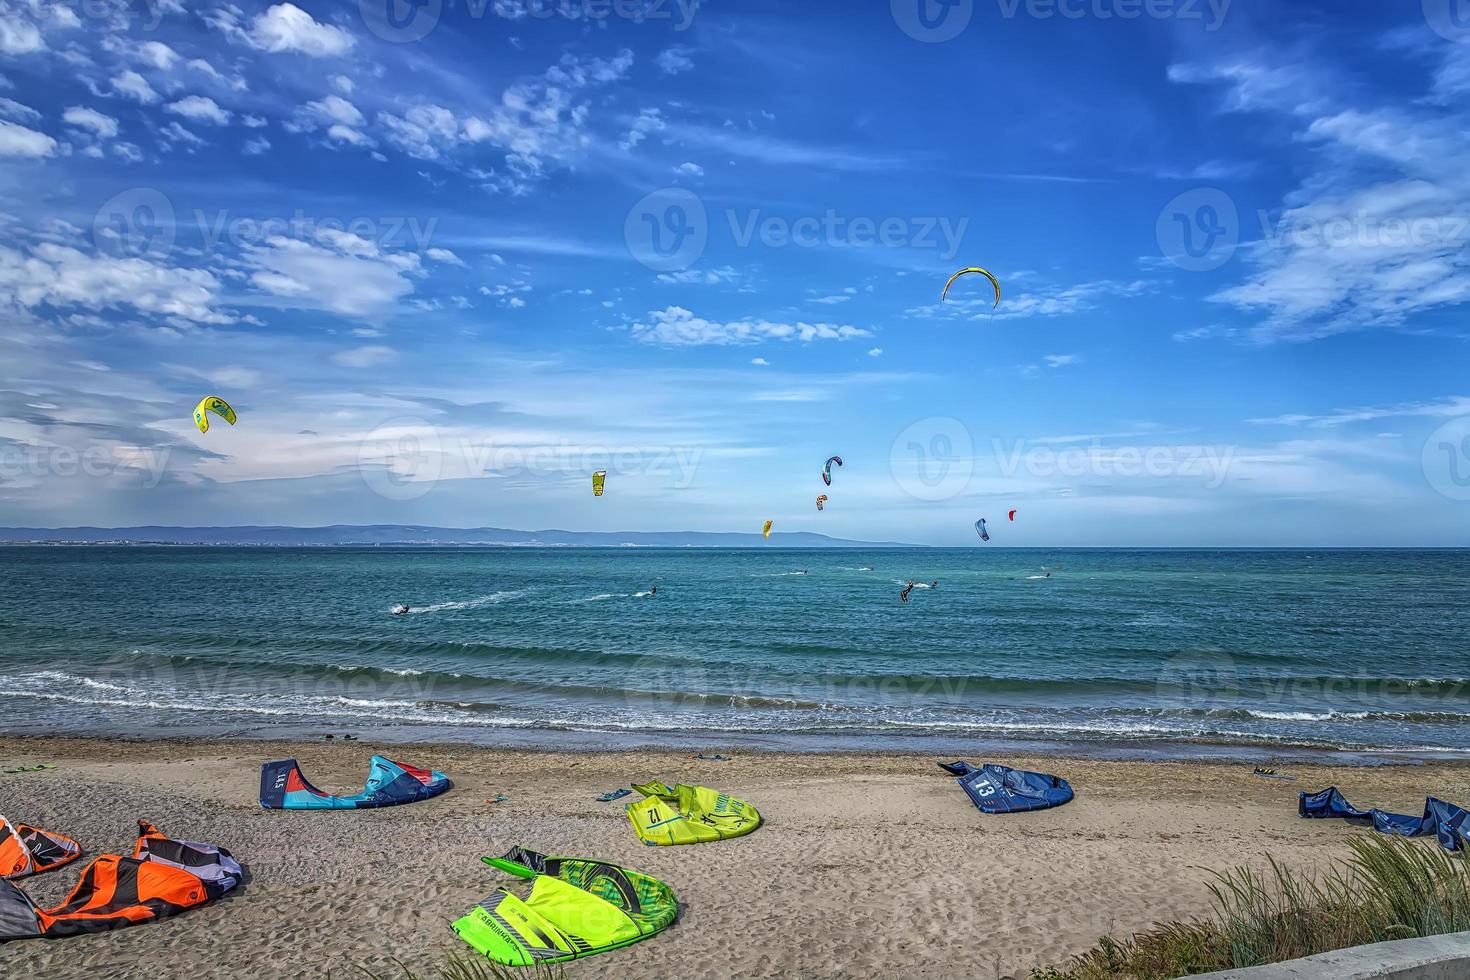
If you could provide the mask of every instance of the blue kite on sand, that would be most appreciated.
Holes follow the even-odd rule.
[[[1466,849],[1470,830],[1470,813],[1457,805],[1432,797],[1426,797],[1424,812],[1421,817],[1391,813],[1380,809],[1360,810],[1350,804],[1334,786],[1314,794],[1303,792],[1299,795],[1299,815],[1306,818],[1340,818],[1357,823],[1371,823],[1375,831],[1407,837],[1436,836],[1441,846],[1451,852]]]
[[[333,796],[316,789],[303,776],[295,758],[265,763],[261,769],[260,806],[270,809],[349,809],[374,808],[416,802],[439,795],[451,787],[450,779],[442,772],[422,769],[374,755],[371,760],[369,776],[361,793],[345,797]]]
[[[959,784],[978,808],[983,812],[992,814],[1027,811],[1055,807],[1069,802],[1075,794],[1066,780],[1053,775],[1020,770],[994,764],[985,764],[977,768],[961,760],[951,763],[937,763],[941,768],[958,777]]]

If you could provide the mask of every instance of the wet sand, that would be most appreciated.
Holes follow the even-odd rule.
[[[1071,780],[1078,797],[1065,807],[1029,814],[985,816],[929,756],[739,753],[729,762],[696,761],[683,751],[576,753],[357,742],[134,742],[0,737],[0,768],[53,762],[55,771],[0,776],[0,814],[73,836],[89,853],[131,853],[135,820],[146,817],[171,835],[217,843],[232,850],[249,872],[248,884],[215,905],[152,924],[101,935],[0,945],[0,976],[43,980],[287,978],[397,971],[394,958],[421,972],[467,950],[448,925],[505,879],[477,860],[520,844],[546,853],[604,858],[656,875],[671,885],[682,904],[677,925],[647,943],[569,965],[569,977],[1025,977],[1033,967],[1059,964],[1108,933],[1119,935],[1209,910],[1208,871],[1275,858],[1301,868],[1346,856],[1346,838],[1362,831],[1335,821],[1304,821],[1296,816],[1296,794],[1336,783],[1354,803],[1420,811],[1425,794],[1470,801],[1470,764],[1367,767],[1282,764],[1297,783],[1255,778],[1250,763],[1101,760],[995,756],[970,758],[1054,772]],[[595,802],[600,792],[653,778],[710,785],[756,804],[766,825],[745,839],[685,847],[647,848],[634,837],[620,803]],[[326,791],[357,792],[375,750],[410,763],[446,770],[456,782],[450,793],[423,803],[374,811],[266,812],[257,805],[260,762],[295,755],[309,779]],[[58,901],[76,880],[82,862],[24,883],[42,905]]]

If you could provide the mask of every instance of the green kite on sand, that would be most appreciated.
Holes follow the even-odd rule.
[[[636,834],[645,844],[661,846],[705,842],[741,836],[751,833],[761,825],[761,817],[757,810],[746,802],[706,787],[680,784],[675,789],[656,781],[632,787],[646,798],[628,805],[627,812]]]
[[[524,899],[505,886],[485,899],[476,908],[452,924],[452,930],[477,951],[496,963],[517,966],[558,963],[628,946],[652,936],[672,925],[678,913],[677,899],[670,888],[658,879],[608,863],[589,859],[547,856],[516,846],[502,858],[481,858],[487,864],[533,883]]]

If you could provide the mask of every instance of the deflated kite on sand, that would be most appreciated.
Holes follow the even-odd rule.
[[[481,954],[498,963],[515,966],[549,964],[585,957],[630,945],[655,935],[673,924],[678,914],[677,898],[669,887],[657,879],[610,863],[589,859],[548,856],[517,847],[501,858],[482,858],[490,866],[532,882],[525,898],[503,886],[451,926],[456,934]]]
[[[1379,809],[1361,810],[1349,803],[1334,786],[1314,794],[1299,793],[1299,815],[1308,818],[1341,818],[1354,823],[1370,823],[1377,832],[1408,837],[1434,836],[1446,851],[1470,850],[1470,812],[1454,804],[1432,797],[1426,797],[1423,815],[1397,814]]]
[[[266,763],[261,767],[260,806],[270,809],[349,809],[374,808],[415,802],[438,796],[453,785],[444,773],[415,767],[375,755],[371,759],[369,776],[362,792],[352,796],[342,797],[327,794],[315,788],[303,776],[295,758]]]
[[[13,824],[0,815],[0,879],[16,879],[56,869],[76,859],[81,854],[81,848],[74,840],[59,834],[24,824]]]
[[[681,784],[674,789],[657,781],[632,787],[646,798],[628,805],[627,812],[636,834],[647,846],[662,846],[706,842],[747,835],[760,826],[761,818],[757,810],[748,803],[707,787]]]
[[[210,844],[170,839],[147,821],[138,821],[139,834],[133,858],[104,854],[94,859],[81,873],[79,882],[61,904],[47,909],[39,908],[20,887],[7,880],[0,880],[0,942],[29,938],[57,938],[104,931],[154,921],[216,900],[239,884],[244,872],[228,851]]]
[[[993,814],[1043,809],[1065,804],[1073,798],[1073,791],[1067,781],[1053,775],[1020,770],[994,764],[984,764],[977,768],[963,761],[937,764],[943,769],[958,777],[958,782],[975,805],[983,812]]]

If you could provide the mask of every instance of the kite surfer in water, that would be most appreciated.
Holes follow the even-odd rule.
[[[901,602],[907,603],[909,600],[909,595],[915,587],[915,584],[911,579],[905,588],[901,591],[900,596]]]
[[[410,607],[406,604],[399,603],[394,605],[391,610],[392,615],[397,616],[405,615],[410,611]]]

